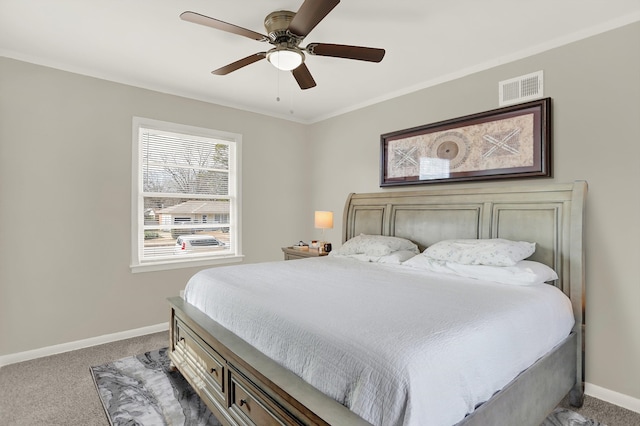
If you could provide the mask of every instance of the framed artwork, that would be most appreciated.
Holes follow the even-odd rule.
[[[551,98],[547,98],[534,101],[381,135],[380,187],[391,186],[507,178],[542,177],[551,177],[551,139],[550,118]]]

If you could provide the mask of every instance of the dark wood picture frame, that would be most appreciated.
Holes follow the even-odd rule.
[[[385,134],[381,136],[380,187],[391,186],[495,179],[551,176],[551,98],[538,100]]]

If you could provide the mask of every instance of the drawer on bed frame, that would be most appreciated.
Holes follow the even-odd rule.
[[[229,374],[229,387],[230,394],[229,409],[233,417],[242,424],[264,426],[268,426],[303,425],[296,418],[292,416],[265,394],[239,371],[230,365]]]
[[[176,320],[175,325],[175,351],[178,356],[177,358],[182,360],[181,364],[185,365],[195,373],[195,378],[202,380],[202,386],[197,386],[204,390],[209,398],[224,405],[226,401],[225,394],[225,379],[226,361],[214,350],[191,332],[189,328],[180,320]]]

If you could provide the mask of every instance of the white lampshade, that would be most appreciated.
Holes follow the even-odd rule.
[[[272,65],[281,70],[288,71],[292,70],[296,68],[302,64],[304,58],[302,53],[294,50],[281,49],[283,50],[272,50],[267,54],[267,58]]]
[[[333,228],[333,212],[329,211],[315,211],[315,228],[322,229],[329,229]]]

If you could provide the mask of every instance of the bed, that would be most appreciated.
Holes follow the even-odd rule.
[[[318,333],[320,339],[328,339],[315,324],[313,308],[300,309],[303,293],[318,294],[306,288],[314,280],[334,282],[332,274],[342,269],[345,274],[371,274],[388,283],[400,275],[394,294],[400,298],[418,300],[411,292],[415,273],[402,265],[376,265],[331,256],[323,258],[217,268],[196,274],[198,280],[206,280],[207,275],[235,276],[245,296],[227,292],[226,288],[214,287],[212,299],[225,301],[221,304],[198,303],[189,282],[186,298],[171,298],[170,359],[223,424],[331,424],[403,424],[405,406],[413,406],[416,413],[440,396],[427,397],[420,392],[421,374],[386,361],[392,358],[410,366],[413,358],[399,340],[397,352],[390,349],[375,360],[388,370],[369,369],[367,376],[372,383],[415,381],[405,399],[417,399],[412,405],[402,399],[368,401],[358,407],[356,395],[367,392],[367,388],[358,386],[345,401],[330,388],[331,383],[340,381],[352,352],[336,355],[324,350],[334,343],[330,340],[318,340],[311,360],[283,362],[291,353],[304,352],[291,336]],[[567,329],[568,336],[559,335],[548,351],[534,356],[514,373],[505,373],[504,383],[467,409],[469,414],[449,423],[466,425],[507,424],[538,425],[568,393],[572,405],[581,406],[583,396],[583,371],[582,330],[584,310],[583,216],[587,184],[579,181],[574,183],[529,186],[350,194],[344,212],[343,243],[362,234],[400,237],[413,241],[421,251],[439,242],[456,239],[501,239],[536,242],[535,252],[529,259],[553,268],[559,278],[540,288],[545,293],[564,293],[569,313],[573,318]],[[340,322],[339,312],[351,309],[342,302],[363,293],[378,292],[353,286],[327,291],[329,301],[316,303],[318,310],[337,310],[330,316]],[[384,308],[384,300],[367,300],[369,317],[354,318],[353,323],[369,320],[378,329],[386,327],[388,321],[372,313],[380,302],[380,311],[395,317],[403,317]],[[368,351],[367,340],[381,340],[373,335],[370,339],[335,331],[328,333],[350,343],[355,353]],[[280,337],[271,333],[297,310],[306,312],[309,318],[296,320],[296,329]],[[480,303],[481,295],[455,278],[447,287],[457,298],[462,293]],[[530,315],[546,328],[546,321],[558,308],[547,311],[541,308]],[[247,335],[243,322],[248,319],[262,323],[262,331]],[[512,335],[517,347],[525,346],[533,334],[529,331]],[[282,339],[276,346],[281,352],[268,352],[260,341],[261,336],[267,340]],[[261,305],[279,305],[278,312],[257,316]],[[406,414],[406,424],[423,424],[426,417]],[[327,360],[324,370],[312,363],[318,359]],[[512,302],[493,302],[495,311]],[[269,283],[255,287],[262,279],[260,274],[269,277]],[[377,409],[373,422],[363,419]],[[411,341],[415,332],[401,334]],[[470,358],[461,358],[461,367],[469,363]],[[401,413],[394,417],[384,418],[385,413]],[[432,424],[448,424],[442,417]],[[435,305],[424,312],[438,312]],[[457,313],[446,321],[456,322]],[[405,330],[416,329],[405,322]],[[368,390],[371,395],[386,393]],[[388,372],[398,371],[398,379]],[[499,328],[499,321],[488,328]],[[214,313],[204,314],[210,307]],[[434,358],[428,362],[442,362]]]

